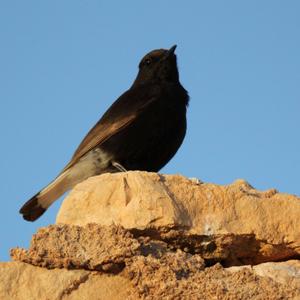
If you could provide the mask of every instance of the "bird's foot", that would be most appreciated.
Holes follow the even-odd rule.
[[[112,162],[112,165],[121,172],[127,172],[127,171],[122,165],[117,162]]]

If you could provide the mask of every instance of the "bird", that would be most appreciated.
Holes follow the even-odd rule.
[[[77,184],[92,176],[99,175],[105,173],[125,172],[131,170],[136,170],[152,172],[157,172],[169,162],[181,145],[186,134],[187,123],[186,116],[189,100],[188,91],[180,84],[175,50],[177,46],[173,45],[170,49],[156,49],[145,55],[140,62],[138,73],[131,87],[120,96],[109,108],[81,142],[70,161],[53,181],[37,193],[21,207],[20,212],[26,221],[36,221],[49,207],[53,202]]]

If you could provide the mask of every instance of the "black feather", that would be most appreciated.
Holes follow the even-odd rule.
[[[46,209],[41,206],[38,202],[38,197],[39,193],[38,193],[25,203],[20,210],[19,213],[22,214],[24,219],[28,221],[34,221],[40,217],[46,210]]]

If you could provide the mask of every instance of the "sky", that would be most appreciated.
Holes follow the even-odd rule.
[[[0,129],[1,139],[0,156],[1,162],[0,183],[1,192],[0,261],[9,261],[9,249],[17,246],[28,247],[32,235],[40,227],[53,224],[62,200],[58,201],[35,223],[25,222],[18,212],[21,205],[53,179],[70,159],[77,146],[85,135],[117,97],[130,87],[137,73],[139,60],[149,51],[159,48],[169,48],[175,44],[179,45],[176,50],[181,83],[189,91],[188,126],[186,138],[178,153],[160,172],[198,178],[205,182],[228,184],[239,178],[247,180],[251,185],[260,190],[275,188],[281,192],[300,195],[300,140],[299,136],[300,94],[300,1],[192,1],[160,0],[104,1],[81,0],[23,1],[0,1]]]

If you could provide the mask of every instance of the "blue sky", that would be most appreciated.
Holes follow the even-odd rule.
[[[184,143],[176,156],[161,172],[171,174],[178,173],[208,182],[227,184],[238,178],[246,179],[255,187],[262,190],[275,187],[282,192],[300,195],[299,175],[300,161],[299,115],[300,111],[300,34],[299,1],[150,1],[13,1],[0,1],[0,97],[1,169],[0,178],[1,194],[0,261],[9,260],[9,249],[16,246],[28,247],[31,236],[39,227],[54,223],[61,200],[51,207],[44,216],[34,223],[25,222],[18,213],[20,206],[41,188],[51,181],[68,161],[82,138],[116,98],[130,86],[136,75],[138,63],[144,54],[156,48],[168,48],[176,43],[181,82],[189,92],[191,98],[188,114],[188,131]]]

